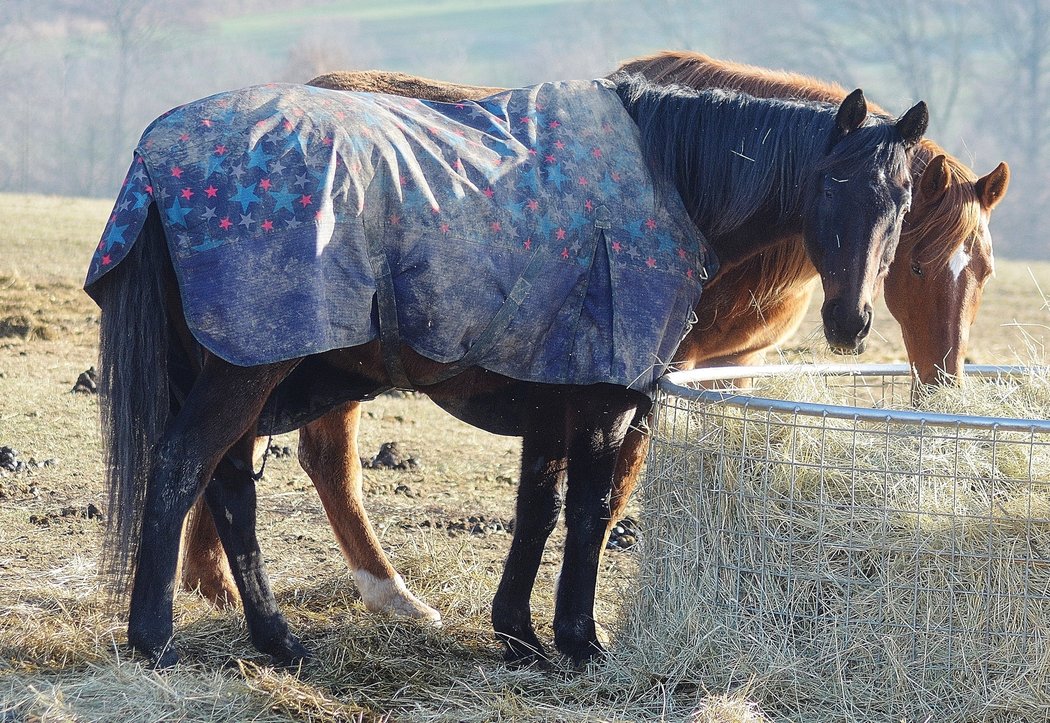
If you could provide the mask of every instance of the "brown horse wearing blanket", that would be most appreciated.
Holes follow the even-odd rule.
[[[901,327],[917,380],[924,384],[959,381],[969,332],[992,267],[992,249],[988,226],[989,214],[1006,192],[1010,173],[1004,162],[981,179],[929,139],[922,139],[912,159],[912,205],[904,221],[901,240],[885,281],[886,302]],[[795,236],[783,236],[769,247],[719,274],[705,289],[696,311],[698,319],[678,350],[674,363],[679,368],[752,363],[798,328],[812,295],[818,274]],[[367,520],[361,496],[361,469],[357,439],[361,404],[350,401],[300,429],[299,459],[315,486],[368,609],[424,619],[440,619],[439,613],[412,595],[383,552]],[[842,88],[809,77],[718,60],[693,52],[665,52],[626,62],[623,67],[661,83],[679,83],[698,88],[716,87],[747,92],[762,97],[782,97],[837,102],[847,95]],[[207,508],[199,504],[186,537],[183,583],[220,605],[237,594]],[[310,83],[334,89],[409,95],[441,101],[482,98],[498,88],[456,85],[403,74],[378,71],[345,71],[319,76]],[[649,441],[643,431],[633,426],[626,435],[612,488],[610,527],[621,519],[640,472]]]
[[[609,493],[630,423],[648,410],[647,395],[625,383],[554,383],[516,379],[477,365],[433,360],[406,343],[392,345],[383,329],[395,320],[378,300],[379,339],[305,356],[248,364],[233,364],[216,352],[225,331],[214,313],[199,314],[201,299],[187,293],[194,273],[223,282],[222,267],[242,263],[225,255],[219,267],[204,257],[233,243],[217,232],[234,224],[206,205],[194,206],[183,174],[198,173],[205,183],[237,148],[199,143],[208,153],[196,160],[178,134],[186,117],[199,126],[203,101],[180,108],[152,124],[137,152],[146,166],[128,173],[145,191],[123,192],[92,267],[88,288],[102,307],[101,367],[110,492],[110,559],[119,582],[132,578],[128,632],[130,645],[162,667],[179,660],[172,639],[172,598],[180,531],[190,506],[203,494],[232,569],[254,645],[284,664],[309,655],[282,617],[271,592],[254,531],[255,490],[251,462],[255,438],[289,414],[283,390],[303,368],[315,398],[337,388],[359,400],[406,380],[473,425],[524,437],[515,534],[492,610],[493,625],[512,662],[545,655],[532,625],[529,601],[542,549],[559,516],[564,483],[567,538],[554,618],[556,648],[578,663],[601,651],[592,614],[598,562],[610,514]],[[868,115],[862,93],[854,91],[838,107],[655,86],[625,75],[611,86],[631,121],[658,192],[642,195],[681,205],[729,269],[783,237],[800,239],[825,282],[825,334],[840,349],[855,349],[863,342],[871,323],[871,301],[894,251],[910,200],[910,155],[924,132],[928,114],[921,103],[896,121]],[[260,201],[251,168],[268,173],[279,154],[311,150],[365,148],[364,160],[386,157],[369,151],[373,138],[355,133],[310,135],[321,119],[283,111],[250,124],[251,135],[231,181],[237,192],[228,201],[246,210]],[[345,227],[358,237],[418,220],[443,233],[445,207],[436,202],[418,219],[391,213],[376,226],[355,222],[364,201],[398,209],[385,186],[330,185],[344,171],[335,155],[315,180],[339,191],[338,199],[325,199],[306,235],[306,264],[333,258],[333,230]],[[359,464],[347,451],[347,428],[305,424],[306,469],[354,484]],[[619,253],[634,248],[633,237],[601,234],[616,225],[601,202],[593,211],[596,248],[587,293],[621,271]],[[263,110],[283,107],[279,86],[211,97],[206,126],[237,121],[237,105],[244,94],[269,96]],[[704,267],[684,236],[677,254],[661,245],[640,267],[656,268],[662,252],[694,282]],[[257,284],[262,292],[282,280],[258,282],[238,271],[206,301],[222,304],[233,283]],[[400,273],[369,240],[377,284]],[[469,197],[463,164],[443,157],[458,198]],[[687,320],[645,317],[638,331],[664,325],[672,337]],[[371,119],[394,101],[359,97]],[[485,116],[498,100],[447,112]],[[177,166],[157,166],[168,150],[191,154]],[[129,244],[119,214],[140,212]],[[606,203],[634,203],[610,182]],[[323,496],[325,500],[359,498],[358,488]],[[591,305],[585,314],[600,321],[610,310]],[[383,584],[393,577],[388,566],[372,576]],[[492,118],[490,129],[510,128],[507,118]],[[559,255],[569,261],[585,252],[565,248]],[[275,227],[268,217],[252,244]],[[411,131],[414,142],[430,144],[426,132]],[[533,294],[548,274],[531,275]],[[395,143],[399,166],[408,139]],[[342,100],[320,96],[325,109]],[[652,218],[631,232],[644,236]],[[348,278],[372,278],[350,267]],[[358,161],[350,160],[347,172],[358,173]],[[559,240],[565,228],[548,229]],[[543,122],[558,123],[544,111]]]

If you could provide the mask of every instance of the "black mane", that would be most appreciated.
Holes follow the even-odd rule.
[[[818,191],[816,181],[833,157],[839,164],[854,157],[882,163],[896,155],[892,169],[899,174],[908,173],[907,158],[892,120],[870,116],[863,127],[842,138],[835,121],[838,106],[811,101],[756,98],[744,93],[715,89],[700,90],[674,85],[661,87],[637,75],[621,74],[613,79],[620,99],[639,128],[642,148],[657,178],[674,184],[694,222],[713,241],[738,228],[760,211],[770,212],[776,224],[802,217]]]

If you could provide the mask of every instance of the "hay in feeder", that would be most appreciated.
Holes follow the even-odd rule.
[[[638,657],[638,667],[668,683],[725,691],[745,682],[766,713],[806,720],[1050,718],[1050,433],[833,418],[671,398],[661,407],[643,500],[647,531],[637,603],[628,615],[619,642]],[[992,381],[971,380],[964,390],[943,390],[923,400],[923,407],[952,413],[1046,420],[1050,409],[1050,376],[1044,370]],[[858,406],[886,406],[886,400],[853,383],[801,372],[759,381],[762,397]]]

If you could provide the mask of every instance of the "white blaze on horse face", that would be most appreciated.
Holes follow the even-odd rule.
[[[951,258],[949,262],[949,268],[956,282],[969,263],[971,259],[970,255],[961,246]]]

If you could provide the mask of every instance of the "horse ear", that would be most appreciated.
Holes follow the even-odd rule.
[[[929,118],[928,108],[924,101],[920,101],[897,120],[896,126],[906,146],[914,145],[920,140],[927,129]]]
[[[951,182],[951,173],[946,163],[946,157],[940,153],[931,160],[919,178],[918,183],[919,191],[918,195],[922,200],[934,201],[940,198],[947,190]]]
[[[1009,166],[1004,162],[1000,162],[996,168],[988,174],[977,181],[975,185],[975,190],[982,207],[989,211],[1002,200],[1008,188],[1010,177]]]
[[[867,110],[867,104],[862,90],[858,88],[848,95],[841,104],[836,116],[836,125],[842,134],[847,134],[859,128],[866,118]]]

